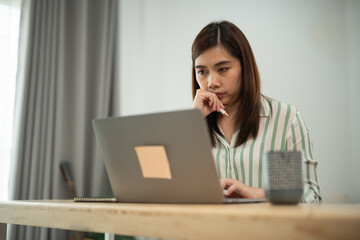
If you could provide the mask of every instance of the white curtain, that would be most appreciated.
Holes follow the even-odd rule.
[[[118,72],[118,0],[25,0],[22,4],[21,15],[18,66],[14,120],[14,131],[10,185],[10,198],[14,200],[55,199],[63,199],[70,198],[66,184],[61,175],[59,165],[63,160],[71,163],[78,196],[96,196],[113,195],[110,186],[101,156],[97,147],[92,127],[92,119],[102,117],[117,115],[119,111],[118,96],[119,83]],[[12,226],[9,230],[9,239],[70,239],[71,232],[42,228]]]

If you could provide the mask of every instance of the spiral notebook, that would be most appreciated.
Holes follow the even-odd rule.
[[[117,198],[105,197],[76,197],[72,200],[75,202],[119,202],[115,199]]]

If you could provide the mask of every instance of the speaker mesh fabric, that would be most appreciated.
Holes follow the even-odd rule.
[[[296,151],[276,151],[264,153],[264,180],[265,188],[269,190],[284,190],[303,189],[303,161],[302,152]]]

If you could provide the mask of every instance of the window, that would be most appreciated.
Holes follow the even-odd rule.
[[[14,2],[1,0],[0,3],[0,190],[0,200],[8,200],[8,186],[12,139],[13,117],[13,110],[15,95],[16,72],[17,64],[18,34],[19,36],[20,5],[17,1]]]

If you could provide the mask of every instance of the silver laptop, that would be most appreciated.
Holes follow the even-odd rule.
[[[115,197],[120,202],[143,203],[230,203],[262,202],[266,199],[226,199],[220,186],[211,150],[211,144],[206,122],[199,110],[188,110],[113,118],[99,119],[93,120],[93,125],[98,143],[102,152],[105,165]]]

